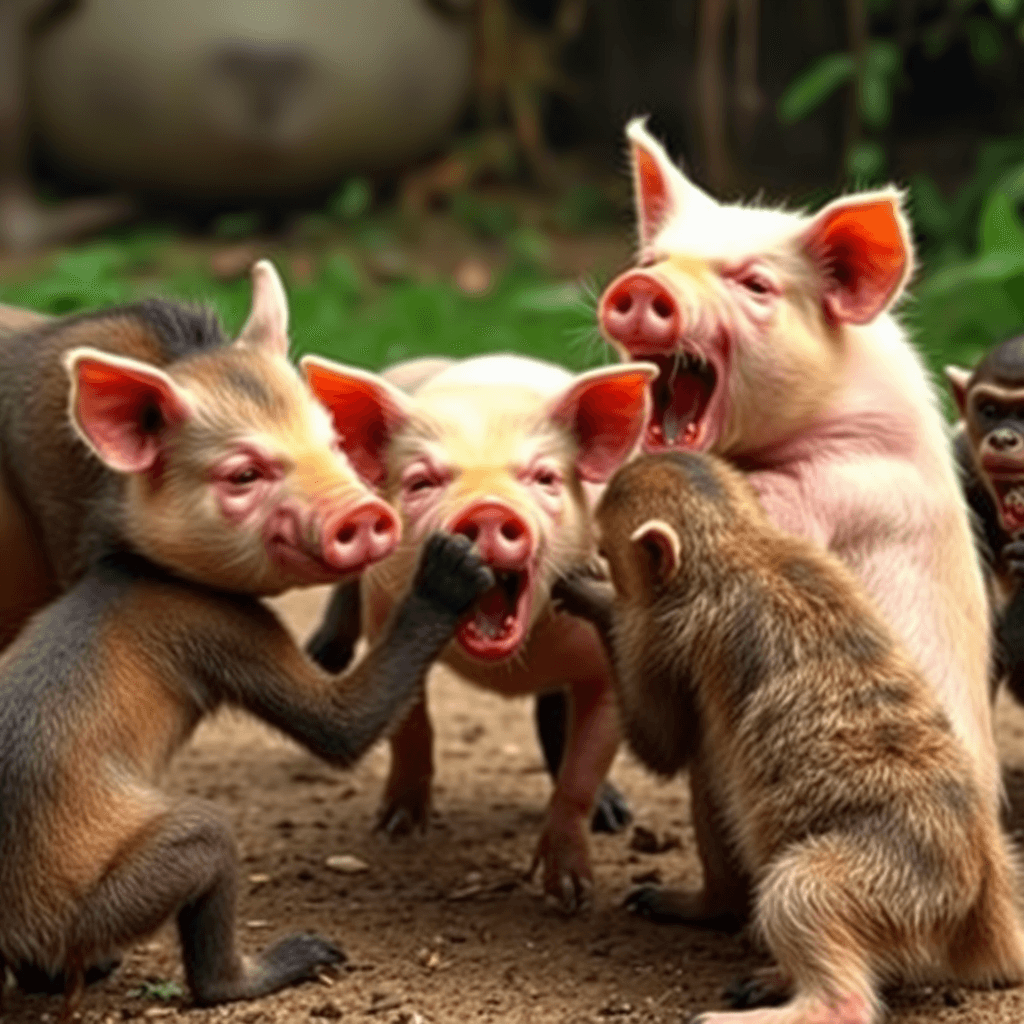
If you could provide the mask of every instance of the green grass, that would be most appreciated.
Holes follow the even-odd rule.
[[[313,281],[288,284],[294,355],[314,352],[373,370],[401,359],[430,354],[468,355],[511,350],[581,368],[609,359],[594,327],[593,301],[578,283],[552,281],[536,270],[521,266],[504,273],[483,296],[466,295],[450,282],[399,281],[382,288],[371,287],[348,255],[337,252],[320,259]],[[64,314],[118,304],[154,294],[208,304],[217,310],[229,332],[236,332],[246,317],[250,300],[249,280],[217,281],[198,264],[151,273],[171,243],[159,236],[136,235],[119,242],[99,241],[64,251],[41,273],[23,282],[0,284],[0,300],[51,314]]]

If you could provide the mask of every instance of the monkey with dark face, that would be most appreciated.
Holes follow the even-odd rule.
[[[764,983],[785,1005],[748,1014],[714,1013],[699,1018],[705,1024],[810,1024],[825,1021],[871,1024],[880,1017],[882,984],[945,977],[976,986],[1024,981],[1024,934],[1015,903],[1015,876],[1009,850],[971,758],[934,694],[849,570],[815,543],[783,533],[769,521],[744,477],[713,456],[693,452],[644,456],[617,471],[596,510],[600,546],[609,564],[613,588],[574,576],[556,590],[567,610],[591,619],[602,633],[614,665],[617,700],[626,737],[644,764],[665,777],[689,768],[695,830],[706,877],[702,892],[676,894],[646,888],[631,897],[635,910],[650,917],[705,925],[752,916],[754,927],[776,960],[777,970]]]
[[[995,632],[993,684],[1004,680],[1017,699],[1024,702],[1024,562],[1024,335],[1004,342],[986,354],[973,371],[954,366],[946,367],[946,376],[960,416],[953,441],[966,498],[975,517],[976,541],[986,574]]]

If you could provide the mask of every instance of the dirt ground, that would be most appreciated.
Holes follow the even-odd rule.
[[[343,946],[348,960],[336,975],[253,1002],[203,1010],[190,1008],[187,996],[161,982],[184,984],[176,938],[170,927],[127,954],[119,971],[88,991],[77,1019],[86,1024],[182,1017],[192,1024],[215,1021],[261,1024],[344,1020],[372,1024],[442,1024],[483,1021],[565,1024],[686,1021],[699,1010],[723,1006],[722,990],[729,980],[766,962],[746,938],[649,924],[622,909],[624,895],[640,881],[694,886],[700,880],[684,782],[656,782],[627,754],[620,754],[612,775],[632,803],[636,823],[654,834],[663,852],[642,852],[634,826],[621,835],[593,837],[596,905],[585,915],[568,919],[545,904],[537,884],[524,880],[550,788],[533,733],[531,702],[505,700],[437,671],[430,682],[438,767],[434,816],[427,834],[393,842],[373,833],[374,814],[389,760],[385,743],[377,746],[353,772],[327,767],[278,734],[243,716],[229,713],[203,726],[171,769],[169,788],[218,802],[234,826],[244,871],[238,922],[241,945],[252,952],[287,931],[317,931]],[[945,986],[892,993],[892,1021],[1006,1024],[1024,1021],[1024,989],[981,993]],[[1024,712],[1003,698],[998,715],[1014,833],[1024,839]],[[325,591],[304,591],[275,602],[299,636],[305,638],[317,620]],[[5,1021],[55,1021],[61,1000],[8,991]],[[339,855],[358,858],[357,872],[340,872],[326,863]]]

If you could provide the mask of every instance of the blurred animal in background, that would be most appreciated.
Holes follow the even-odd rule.
[[[54,0],[1,0],[0,35],[8,60],[0,62],[0,101],[6,114],[0,121],[0,151],[6,183],[0,201],[0,245],[22,249],[103,224],[126,212],[124,201],[46,211],[31,199],[28,162],[29,133],[61,175],[154,196],[210,204],[284,199],[330,188],[351,172],[393,172],[442,148],[464,109],[471,76],[471,33],[464,19],[443,14],[428,0],[361,0],[337,5],[303,0],[277,0],[254,7],[245,0],[204,0],[171,7],[156,0],[88,0],[70,5]]]
[[[253,269],[253,308],[237,342],[229,345],[211,313],[162,301],[26,324],[0,309],[0,442],[4,454],[0,485],[0,546],[6,570],[0,589],[0,643],[9,643],[32,612],[70,587],[99,555],[111,547],[128,548],[182,578],[221,589],[271,595],[290,587],[335,581],[357,574],[395,548],[401,528],[395,513],[362,482],[336,446],[330,414],[317,401],[288,359],[288,311],[284,290],[273,266],[264,260]]]
[[[614,590],[579,575],[555,586],[562,606],[595,622],[610,650],[624,733],[642,762],[666,778],[689,767],[694,823],[704,871],[704,889],[682,894],[642,888],[629,897],[634,910],[657,920],[707,924],[737,923],[751,913],[756,932],[776,960],[776,967],[736,993],[742,1001],[789,1000],[781,1007],[745,1013],[709,1013],[698,1018],[705,1024],[752,1021],[762,1024],[870,1024],[881,1017],[881,987],[895,982],[949,979],[983,987],[1024,981],[1024,936],[1016,905],[1016,872],[989,793],[931,687],[908,658],[853,574],[819,544],[786,534],[768,520],[748,482],[725,462],[707,454],[671,450],[631,461],[611,479],[595,513],[600,547],[609,564]]]
[[[71,201],[55,207],[44,203],[35,195],[30,168],[30,113],[29,66],[33,40],[39,28],[58,9],[67,5],[62,0],[0,0],[0,250],[22,251],[91,232],[127,219],[135,210],[135,204],[125,197],[88,198]]]
[[[238,864],[232,833],[214,805],[195,798],[174,799],[158,788],[161,772],[203,717],[225,704],[247,709],[335,765],[351,766],[416,696],[425,674],[478,594],[494,583],[465,538],[434,536],[425,543],[415,576],[373,649],[345,678],[322,672],[304,656],[281,621],[242,586],[234,594],[183,580],[137,554],[114,550],[94,561],[73,587],[31,620],[0,661],[0,902],[0,976],[9,967],[32,987],[64,988],[63,1022],[73,1019],[87,972],[151,933],[171,917],[177,922],[187,983],[196,1002],[203,1005],[257,997],[317,976],[319,969],[344,958],[334,944],[314,934],[285,936],[256,956],[241,956],[234,941]]]
[[[553,612],[549,598],[550,584],[565,567],[592,556],[587,487],[602,483],[634,449],[648,413],[647,385],[655,369],[642,364],[607,367],[575,376],[561,367],[518,356],[500,355],[466,359],[443,368],[421,363],[399,370],[407,392],[377,375],[352,371],[347,381],[321,374],[321,361],[308,356],[303,363],[313,389],[334,412],[337,432],[353,465],[401,510],[404,537],[397,551],[363,578],[363,624],[371,643],[387,620],[397,596],[404,591],[426,535],[436,528],[471,538],[496,577],[496,585],[482,595],[444,653],[443,660],[471,682],[510,696],[565,686],[570,694],[567,741],[533,867],[542,869],[544,890],[571,911],[586,902],[592,882],[586,825],[619,743],[607,659],[590,626]],[[391,738],[392,759],[379,825],[391,834],[427,827],[433,770],[432,731],[424,695]],[[340,652],[329,643],[336,625],[329,616],[311,650],[328,662]],[[349,598],[346,607],[331,610],[343,619],[352,611]],[[347,658],[351,645],[342,643],[340,657]]]
[[[1001,781],[993,735],[989,684],[990,628],[983,580],[937,397],[919,357],[889,311],[903,291],[914,267],[911,238],[898,193],[890,189],[850,194],[830,203],[811,216],[758,206],[720,204],[685,177],[638,120],[629,124],[639,241],[637,265],[611,282],[598,302],[600,329],[623,358],[654,362],[661,371],[650,386],[653,414],[642,441],[646,451],[712,451],[744,470],[774,525],[826,547],[854,571],[933,689],[978,767],[984,790],[996,803]]]
[[[1024,574],[1024,338],[1018,337],[1004,342],[987,353],[972,371],[957,366],[946,367],[946,374],[960,417],[954,436],[954,446],[968,503],[975,517],[976,539],[988,583],[995,633],[993,684],[1004,679],[1017,700],[1024,701],[1024,596],[1021,585]]]

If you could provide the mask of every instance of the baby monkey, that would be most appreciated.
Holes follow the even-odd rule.
[[[697,842],[705,873],[703,891],[683,894],[644,888],[630,897],[635,909],[646,916],[705,925],[749,917],[778,965],[763,980],[761,994],[784,1006],[703,1015],[702,1024],[871,1024],[881,1016],[880,988],[888,983],[946,978],[967,985],[1015,984],[1024,980],[1024,935],[1015,902],[1015,871],[1005,839],[948,719],[849,571],[823,550],[772,526],[741,474],[709,455],[676,453],[642,457],[617,471],[595,513],[614,587],[573,576],[555,590],[566,610],[593,620],[610,650],[625,736],[645,765],[667,777],[689,767]]]

